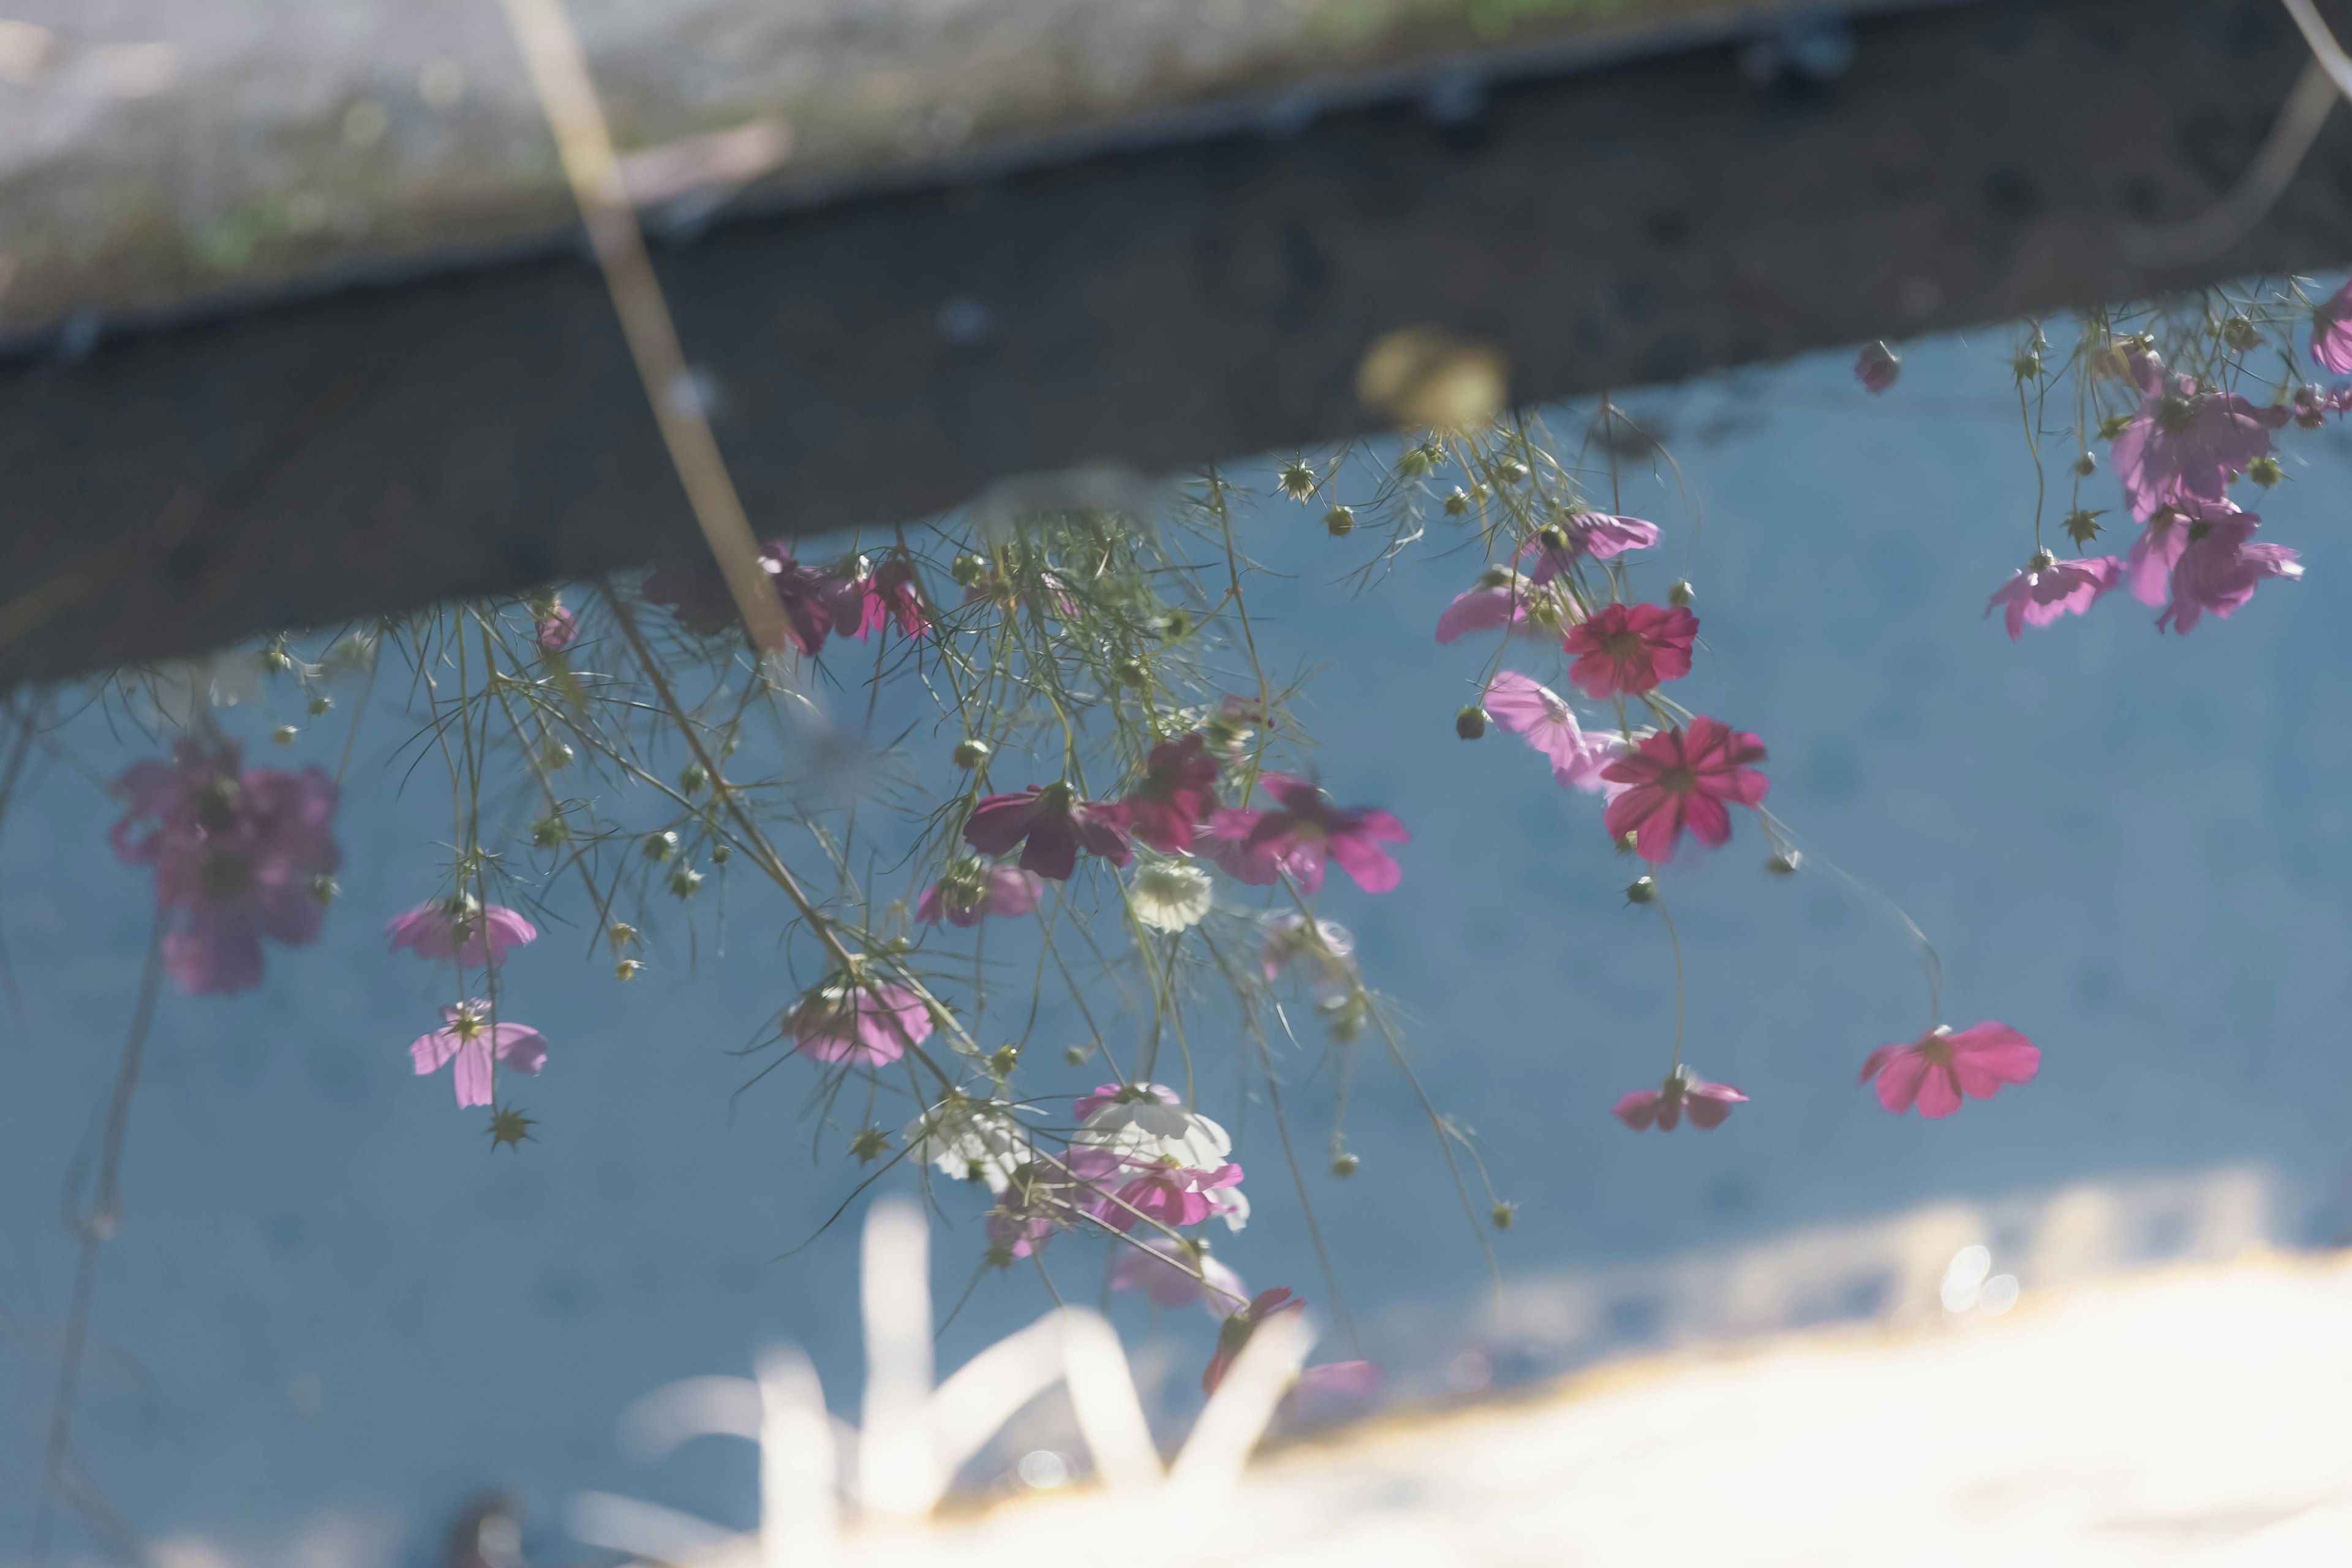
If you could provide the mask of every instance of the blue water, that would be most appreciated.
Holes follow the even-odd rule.
[[[1431,643],[1436,614],[1484,563],[1440,532],[1360,598],[1333,584],[1362,553],[1286,502],[1250,522],[1251,550],[1281,574],[1255,599],[1271,664],[1321,664],[1307,709],[1336,795],[1393,809],[1415,832],[1398,893],[1368,898],[1335,874],[1325,902],[1412,1022],[1411,1050],[1433,1095],[1475,1133],[1518,1222],[1497,1244],[1507,1272],[1681,1251],[1958,1194],[2255,1157],[2279,1168],[2294,1203],[2322,1211],[2344,1188],[2347,731],[2329,694],[2352,668],[2352,624],[2339,612],[2347,443],[2288,432],[2296,467],[2265,531],[2305,551],[2306,582],[2266,584],[2243,614],[2174,639],[2123,596],[2014,646],[1980,616],[1985,596],[2030,552],[2033,489],[1997,342],[1922,347],[1889,398],[1866,399],[1832,358],[1640,400],[1668,433],[1706,521],[1645,479],[1624,500],[1668,531],[1641,584],[1693,577],[1708,653],[1677,696],[1767,741],[1772,807],[1824,855],[1905,906],[1943,952],[1949,1020],[2006,1019],[2045,1048],[2042,1079],[1937,1125],[1887,1116],[1852,1081],[1864,1053],[1926,1026],[1926,985],[1898,934],[1818,873],[1770,879],[1752,821],[1717,854],[1687,852],[1663,876],[1688,963],[1687,1059],[1753,1097],[1718,1132],[1631,1135],[1606,1108],[1663,1074],[1673,1021],[1672,960],[1655,911],[1628,908],[1594,797],[1569,794],[1512,738],[1453,739],[1483,650]],[[488,1485],[515,1488],[543,1512],[573,1488],[603,1487],[744,1522],[752,1495],[749,1449],[708,1442],[649,1468],[617,1453],[612,1417],[665,1379],[745,1369],[754,1343],[785,1337],[809,1345],[843,1410],[855,1406],[854,1229],[780,1261],[848,1191],[838,1152],[811,1161],[794,1067],[733,1098],[761,1061],[739,1058],[795,990],[741,882],[725,958],[672,931],[644,980],[622,988],[576,928],[511,960],[508,1008],[553,1042],[549,1069],[515,1097],[541,1122],[523,1153],[494,1152],[442,1078],[410,1078],[404,1047],[431,1022],[446,974],[382,951],[381,920],[426,893],[446,802],[430,764],[404,794],[383,763],[395,720],[364,742],[341,817],[344,898],[317,948],[272,952],[267,985],[234,1000],[164,997],[131,1131],[123,1233],[104,1250],[79,1452],[140,1534],[266,1541],[323,1511],[383,1521],[396,1552],[428,1552],[450,1509]],[[46,761],[0,836],[0,919],[24,1000],[0,1040],[0,1561],[26,1541],[73,1251],[58,1217],[68,1171],[92,1152],[147,936],[146,879],[104,847],[111,804],[71,766]],[[1349,1122],[1363,1173],[1346,1184],[1320,1174],[1329,1102],[1306,1058],[1287,1063],[1310,1190],[1355,1310],[1470,1300],[1484,1269],[1424,1121],[1392,1071],[1368,1056]],[[1236,1108],[1223,1040],[1202,1044],[1207,1100],[1234,1114],[1257,1219],[1220,1250],[1253,1284],[1323,1295],[1262,1105]],[[944,1365],[1044,1308],[1041,1287],[1020,1273],[984,1280],[941,1344]],[[142,745],[86,720],[62,740],[109,777]],[[939,1293],[962,1291],[981,1245],[969,1222],[937,1238]],[[1093,1300],[1098,1255],[1061,1243],[1056,1276]],[[1205,1352],[1206,1320],[1181,1325],[1180,1387]],[[334,724],[293,754],[332,763]]]

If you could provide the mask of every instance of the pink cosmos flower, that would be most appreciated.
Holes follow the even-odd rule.
[[[1859,1082],[1876,1080],[1875,1090],[1885,1109],[1900,1114],[1916,1103],[1922,1115],[1930,1119],[1945,1117],[1960,1109],[1963,1094],[1982,1100],[1993,1096],[2002,1086],[2026,1083],[2037,1075],[2041,1053],[2023,1035],[1999,1022],[1988,1021],[1956,1033],[1940,1025],[1909,1044],[1884,1046],[1871,1052],[1862,1068]]]
[[[894,620],[901,633],[909,637],[922,637],[929,626],[928,608],[918,581],[913,562],[902,556],[892,556],[873,571],[864,584],[866,597],[866,625],[877,625],[884,615]],[[862,637],[866,633],[863,627],[855,635]]]
[[[240,771],[240,751],[234,741],[203,742],[190,737],[175,743],[173,762],[143,761],[124,771],[111,788],[126,807],[109,837],[122,861],[153,866],[155,906],[167,923],[162,947],[164,967],[182,989],[192,994],[229,994],[260,983],[263,937],[297,946],[316,940],[322,926],[330,876],[341,863],[331,827],[339,792],[333,781],[315,765],[296,773],[265,767]]]
[[[2019,639],[2025,626],[2044,626],[2067,613],[2084,615],[2093,603],[2121,582],[2126,563],[2113,556],[2063,561],[2042,551],[1990,597],[1985,614],[1989,616],[1995,605],[2005,605],[2005,626],[2011,641]]]
[[[1241,1229],[1250,1211],[1236,1188],[1244,1177],[1242,1166],[1229,1163],[1211,1169],[1163,1164],[1138,1168],[1098,1205],[1095,1216],[1108,1227],[1124,1233],[1147,1221],[1173,1229],[1198,1224],[1214,1215],[1224,1217],[1231,1228]]]
[[[2169,622],[2171,630],[2186,635],[2207,612],[2226,619],[2251,599],[2260,580],[2273,577],[2299,578],[2304,571],[2293,548],[2272,544],[2249,542],[2260,521],[2256,514],[2242,513],[2216,520],[2189,521],[2184,531],[2186,539],[2170,574],[2171,600],[2157,622],[2160,632]]]
[[[1116,1180],[1124,1164],[1118,1155],[1098,1149],[1075,1148],[1061,1155],[1044,1153],[1014,1169],[985,1223],[992,1254],[1007,1259],[1033,1255],[1056,1234],[1081,1221],[1092,1221],[1110,1182]]]
[[[1635,832],[1637,853],[1655,865],[1671,858],[1685,826],[1705,845],[1721,845],[1731,833],[1726,801],[1753,807],[1762,803],[1769,781],[1746,764],[1765,760],[1765,748],[1755,734],[1733,731],[1719,721],[1701,714],[1686,729],[1671,729],[1646,737],[1633,753],[1621,758],[1603,771],[1604,779],[1630,786],[1607,805],[1603,823],[1612,839]]]
[[[1305,854],[1289,847],[1252,844],[1250,835],[1263,814],[1253,810],[1226,808],[1216,811],[1206,824],[1196,829],[1194,849],[1237,880],[1250,886],[1274,886],[1285,873],[1298,876],[1307,865]]]
[[[1610,560],[1630,550],[1652,548],[1660,539],[1657,525],[1637,518],[1589,511],[1570,513],[1562,522],[1546,527],[1521,547],[1516,561],[1522,569],[1534,563],[1528,581],[1538,586],[1549,584],[1578,557]]]
[[[2158,508],[2147,522],[2124,560],[2124,580],[2135,597],[2153,608],[2168,601],[2170,572],[2187,545],[2189,526],[2196,518],[2169,504]],[[2216,504],[2197,503],[2198,514],[2217,517],[2238,514],[2235,506],[2226,500]]]
[[[1058,782],[1045,786],[990,796],[976,805],[962,832],[966,842],[984,854],[1003,855],[1021,845],[1020,867],[1048,879],[1066,880],[1074,870],[1080,847],[1123,867],[1132,859],[1124,808],[1115,804],[1081,802],[1069,784]]]
[[[1598,794],[1607,787],[1601,773],[1623,750],[1620,738],[1583,731],[1568,704],[1549,689],[1519,672],[1499,671],[1486,691],[1482,703],[1500,728],[1516,734],[1550,761],[1555,777],[1560,784]]]
[[[773,579],[785,613],[788,632],[800,652],[810,657],[820,651],[829,633],[861,638],[880,624],[886,612],[879,602],[868,599],[866,584],[860,577],[812,567],[793,558],[787,550],[779,557],[764,561]]]
[[[2238,395],[2200,391],[2188,376],[2167,378],[2159,357],[2135,350],[2128,357],[2131,376],[2142,394],[2141,406],[2112,445],[2112,459],[2135,517],[2146,521],[2167,503],[2194,512],[2197,502],[2222,503],[2230,479],[2273,448],[2272,431],[2291,416],[2286,407],[2259,408]]]
[[[468,894],[446,901],[421,903],[389,921],[386,928],[394,952],[406,948],[424,959],[455,959],[462,966],[487,966],[500,962],[508,949],[530,943],[539,934],[534,925],[520,913],[500,905],[483,906]]]
[[[1136,1244],[1118,1247],[1109,1279],[1112,1290],[1141,1289],[1153,1303],[1166,1309],[1200,1304],[1219,1320],[1244,1308],[1249,1296],[1238,1274],[1210,1254],[1189,1243],[1155,1235]]]
[[[1455,597],[1439,618],[1434,640],[1447,645],[1473,632],[1507,628],[1514,635],[1541,636],[1545,628],[1532,617],[1531,584],[1508,570],[1495,567],[1484,574],[1479,583]]]
[[[556,652],[569,647],[577,637],[577,623],[573,612],[559,604],[552,606],[546,616],[536,621],[535,640],[539,648],[548,652]]]
[[[909,1047],[919,1045],[934,1029],[928,1005],[909,989],[892,983],[870,980],[845,981],[836,977],[807,994],[784,1020],[800,1051],[817,1060],[879,1067],[899,1059]]]
[[[1383,1379],[1380,1366],[1369,1361],[1358,1360],[1328,1363],[1304,1368],[1285,1403],[1285,1408],[1306,1413],[1363,1402],[1377,1394]]]
[[[1639,1090],[1625,1095],[1613,1106],[1612,1114],[1636,1131],[1654,1125],[1668,1131],[1675,1128],[1686,1110],[1694,1125],[1706,1131],[1721,1125],[1736,1104],[1747,1102],[1748,1097],[1731,1086],[1698,1079],[1687,1067],[1677,1066],[1657,1090]]]
[[[2309,347],[2314,358],[2334,374],[2352,374],[2352,282],[2348,282],[2314,312],[2314,325]]]
[[[1370,808],[1340,809],[1313,781],[1269,773],[1261,781],[1279,805],[1276,809],[1258,811],[1228,808],[1215,814],[1217,834],[1229,840],[1240,839],[1245,850],[1269,850],[1291,870],[1305,891],[1313,892],[1321,887],[1326,855],[1334,859],[1368,892],[1388,891],[1398,884],[1402,872],[1381,842],[1409,843],[1410,835],[1391,814]]]
[[[1036,874],[1004,866],[988,866],[977,861],[961,861],[950,867],[940,881],[926,888],[919,897],[914,918],[920,923],[936,923],[943,918],[959,928],[968,928],[988,918],[1026,915],[1035,911],[1044,883]]]
[[[446,1026],[416,1039],[410,1047],[415,1074],[428,1076],[455,1058],[453,1077],[457,1103],[462,1108],[493,1103],[494,1058],[526,1075],[537,1075],[547,1057],[547,1043],[538,1031],[520,1023],[492,1023],[490,1005],[485,1000],[468,1000],[440,1009]]]
[[[1689,672],[1697,619],[1688,609],[1643,604],[1629,606],[1612,603],[1566,632],[1563,649],[1576,657],[1570,678],[1594,700],[1617,694],[1636,695]]]
[[[1883,395],[1895,384],[1900,374],[1900,360],[1884,342],[1874,342],[1864,346],[1858,354],[1852,369],[1855,378],[1872,395]]]
[[[1203,1392],[1213,1394],[1259,1325],[1281,1314],[1303,1311],[1306,1302],[1287,1288],[1276,1288],[1260,1292],[1238,1311],[1228,1316],[1221,1326],[1217,1348],[1202,1376]]]
[[[1157,743],[1147,758],[1145,780],[1121,804],[1127,826],[1134,837],[1163,854],[1190,854],[1197,827],[1208,821],[1217,805],[1214,789],[1219,765],[1208,752],[1205,738],[1197,732]]]

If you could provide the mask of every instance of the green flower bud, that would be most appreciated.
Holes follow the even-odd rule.
[[[1360,1169],[1360,1162],[1358,1156],[1352,1152],[1342,1152],[1334,1156],[1329,1168],[1333,1175],[1343,1179],[1353,1176]]]
[[[1087,1047],[1074,1045],[1066,1048],[1064,1058],[1069,1066],[1081,1066],[1087,1060],[1091,1053]]]
[[[2079,477],[2087,477],[2096,472],[2097,461],[2094,455],[2086,451],[2078,456],[2073,466],[2074,472]]]
[[[670,877],[668,886],[671,892],[681,900],[691,898],[699,889],[703,880],[701,873],[689,868],[680,867]]]
[[[323,694],[311,696],[307,704],[308,712],[314,717],[322,716],[332,710],[333,704],[331,698]]]
[[[723,865],[731,860],[732,847],[723,843],[712,847],[709,856],[714,864]]]
[[[1625,888],[1625,896],[1631,904],[1650,904],[1657,900],[1657,889],[1654,878],[1644,875],[1637,878]]]
[[[2248,466],[2245,475],[2257,485],[2264,489],[2272,488],[2281,482],[2284,477],[2283,467],[2274,456],[2265,455],[2254,458]]]
[[[291,746],[299,736],[299,732],[297,727],[289,724],[277,726],[272,731],[271,739],[274,743],[283,746]]]
[[[1516,1205],[1506,1202],[1497,1202],[1491,1211],[1492,1223],[1496,1230],[1507,1230],[1511,1228],[1516,1216]]]
[[[960,586],[970,588],[980,583],[987,574],[988,567],[985,560],[976,554],[965,553],[957,556],[951,564],[950,573],[952,578]]]
[[[2259,328],[2249,319],[2242,315],[2234,314],[2219,323],[2219,334],[2231,349],[2242,353],[2250,352],[2261,346],[2263,339]]]
[[[1457,485],[1446,497],[1444,502],[1444,510],[1447,515],[1459,517],[1465,514],[1471,508],[1472,499],[1468,492]]]
[[[570,835],[568,824],[560,815],[550,815],[537,820],[531,825],[530,833],[533,845],[541,848],[553,847],[568,840]]]
[[[1678,607],[1687,607],[1696,600],[1695,587],[1687,579],[1676,581],[1670,586],[1668,595],[1670,605]]]
[[[680,773],[680,788],[682,793],[689,796],[699,794],[709,784],[709,773],[699,763],[688,763]]]
[[[1487,726],[1489,716],[1481,705],[1474,703],[1459,710],[1454,723],[1456,734],[1462,740],[1474,741],[1482,737]]]
[[[1331,508],[1325,515],[1324,521],[1328,532],[1334,537],[1343,537],[1351,532],[1354,526],[1354,513],[1351,508],[1342,505],[1338,505]]]
[[[1515,458],[1508,458],[1496,465],[1495,471],[1497,477],[1505,483],[1516,486],[1527,482],[1531,477],[1531,471],[1526,464]]]
[[[957,744],[952,753],[952,759],[956,766],[968,771],[979,767],[991,755],[991,748],[986,742],[976,739],[968,739]]]
[[[1277,476],[1277,486],[1284,495],[1302,504],[1311,499],[1318,486],[1319,480],[1313,468],[1302,460],[1293,462],[1281,469]]]
[[[625,958],[618,961],[615,965],[615,975],[617,980],[626,983],[635,980],[645,967],[638,960]]]
[[[1801,868],[1802,862],[1802,854],[1793,849],[1772,854],[1765,863],[1766,870],[1776,876],[1786,876],[1793,874]]]
[[[677,848],[678,841],[677,833],[669,831],[658,831],[647,835],[642,842],[642,851],[647,858],[657,863],[668,859]]]

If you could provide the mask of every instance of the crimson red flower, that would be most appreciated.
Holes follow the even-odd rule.
[[[1564,650],[1577,657],[1569,675],[1591,698],[1602,699],[1616,694],[1635,695],[1688,673],[1697,619],[1687,608],[1641,605],[1630,606],[1612,604],[1568,631],[1563,640]]]
[[[1752,807],[1760,805],[1769,788],[1769,780],[1745,764],[1764,761],[1766,750],[1756,734],[1734,731],[1716,719],[1696,716],[1687,730],[1677,728],[1650,735],[1634,752],[1606,767],[1602,779],[1627,786],[1607,807],[1603,822],[1612,839],[1635,832],[1639,855],[1658,865],[1671,858],[1685,826],[1711,847],[1727,841],[1731,831],[1726,801]]]
[[[916,576],[913,562],[895,555],[877,566],[865,583],[866,606],[865,627],[876,626],[885,616],[895,620],[902,635],[909,637],[921,637],[929,626],[928,608]],[[854,635],[865,636],[863,628]]]
[[[1049,879],[1066,880],[1075,869],[1076,853],[1082,847],[1123,867],[1132,859],[1123,807],[1114,804],[1080,801],[1066,782],[986,798],[975,808],[963,831],[966,842],[984,854],[1002,855],[1021,845],[1020,868]]]
[[[1155,744],[1147,760],[1145,779],[1122,804],[1129,831],[1148,846],[1165,854],[1191,853],[1196,831],[1218,807],[1213,786],[1220,768],[1198,732]]]

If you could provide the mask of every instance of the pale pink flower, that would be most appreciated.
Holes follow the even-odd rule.
[[[2189,524],[2198,519],[2171,505],[2158,508],[2132,545],[2124,562],[2124,580],[2136,599],[2151,607],[2163,605],[2169,597],[2171,571],[2186,546]],[[2216,518],[2238,513],[2234,505],[2226,500],[2214,504],[2199,503],[2199,513]]]
[[[2314,323],[2309,347],[2314,358],[2334,374],[2352,374],[2352,282],[2348,282],[2314,311]]]
[[[1217,1348],[1202,1376],[1203,1392],[1213,1394],[1258,1326],[1276,1316],[1303,1311],[1306,1304],[1288,1288],[1276,1288],[1258,1293],[1241,1310],[1226,1317],[1220,1328]]]
[[[1575,658],[1570,678],[1591,697],[1598,700],[1619,694],[1637,695],[1688,673],[1698,621],[1688,609],[1644,604],[1633,605],[1608,604],[1564,634],[1563,648]]]
[[[2011,640],[2018,640],[2025,626],[2044,626],[2067,613],[2084,615],[2094,602],[2120,583],[2125,569],[2124,563],[2112,556],[2063,561],[2042,551],[1990,597],[1985,613],[1988,617],[1995,605],[2005,606],[2005,626]]]
[[[929,1037],[934,1026],[929,1007],[913,992],[897,984],[868,979],[845,980],[835,978],[809,992],[787,1016],[784,1025],[793,1034],[798,1050],[817,1060],[879,1067],[894,1061]]]
[[[1632,1129],[1641,1131],[1654,1125],[1666,1131],[1675,1129],[1686,1110],[1694,1125],[1706,1131],[1721,1125],[1736,1104],[1747,1102],[1748,1096],[1731,1086],[1699,1079],[1686,1067],[1677,1066],[1658,1089],[1634,1091],[1621,1098],[1612,1112]]]
[[[1855,378],[1872,395],[1883,395],[1895,384],[1900,375],[1901,361],[1882,340],[1867,344],[1858,353],[1852,368]]]
[[[334,781],[314,765],[295,773],[268,768],[241,770],[239,747],[228,739],[207,743],[190,737],[175,743],[173,762],[144,761],[124,771],[111,788],[126,807],[109,838],[122,861],[154,867],[154,904],[164,923],[162,951],[164,966],[182,990],[194,994],[230,994],[260,983],[263,937],[297,946],[317,940],[341,855],[331,834],[338,793]]]
[[[1377,1394],[1383,1379],[1379,1364],[1363,1359],[1319,1364],[1304,1368],[1285,1402],[1284,1410],[1307,1414],[1364,1402]]]
[[[455,1059],[453,1077],[457,1103],[462,1108],[493,1103],[494,1058],[516,1071],[533,1076],[541,1070],[547,1055],[547,1043],[538,1031],[520,1023],[491,1023],[491,1005],[485,1000],[468,1000],[440,1009],[446,1026],[416,1039],[410,1047],[415,1074],[425,1077]]]
[[[1542,636],[1547,628],[1533,613],[1539,602],[1549,609],[1548,595],[1539,601],[1532,584],[1507,568],[1493,568],[1483,574],[1478,584],[1456,596],[1442,615],[1435,630],[1435,641],[1447,645],[1470,633],[1507,627],[1514,636]]]
[[[419,904],[387,922],[391,951],[409,950],[426,959],[454,959],[462,966],[487,966],[500,962],[509,949],[531,942],[539,934],[534,925],[521,914],[500,905],[484,906],[468,894],[450,900]]]
[[[986,919],[1025,915],[1035,911],[1042,892],[1043,879],[1034,873],[1005,866],[990,866],[973,859],[953,863],[939,881],[924,889],[918,900],[914,918],[920,923],[936,923],[942,919],[960,928],[968,928]]]
[[[1630,550],[1653,548],[1660,539],[1658,526],[1643,519],[1590,511],[1570,512],[1561,522],[1542,529],[1521,547],[1516,561],[1522,569],[1534,564],[1528,580],[1538,586],[1549,584],[1580,556],[1608,561]]]
[[[2226,619],[2250,600],[2259,581],[2267,578],[2298,579],[2304,573],[2295,550],[2285,546],[2249,542],[2260,521],[2254,513],[2242,513],[2225,519],[2190,521],[2186,530],[2187,539],[2171,573],[2171,599],[2158,622],[2158,627],[2186,635],[2206,612]]]
[[[2113,443],[2111,458],[2135,517],[2147,521],[2167,504],[2194,511],[2198,502],[2222,503],[2230,479],[2273,448],[2272,431],[2291,416],[2286,407],[2259,408],[2238,395],[2200,391],[2189,377],[2167,377],[2158,356],[2135,350],[2127,356],[2132,378],[2143,395],[2140,407]]]
[[[1923,1117],[1945,1117],[1960,1109],[1963,1094],[1979,1099],[1990,1098],[2004,1086],[2027,1083],[2037,1075],[2041,1053],[2023,1035],[1999,1022],[1988,1021],[1956,1033],[1940,1025],[1909,1044],[1884,1046],[1871,1052],[1862,1068],[1859,1082],[1876,1080],[1875,1090],[1885,1109],[1899,1113],[1916,1104]]]
[[[1306,917],[1295,911],[1268,919],[1266,922],[1267,935],[1261,953],[1263,976],[1271,984],[1292,963],[1304,961],[1309,968],[1309,988],[1319,995],[1347,990],[1354,976],[1351,933],[1336,922],[1317,920],[1310,928]]]
[[[1608,787],[1601,773],[1624,750],[1621,740],[1610,734],[1584,732],[1566,701],[1542,684],[1517,671],[1499,671],[1484,694],[1483,705],[1499,727],[1520,737],[1550,762],[1557,781],[1591,793],[1601,793]]]
[[[1020,867],[1048,879],[1066,880],[1073,872],[1080,847],[1123,867],[1132,859],[1124,809],[1116,804],[1081,801],[1068,784],[1058,784],[990,796],[976,805],[962,832],[967,844],[985,854],[1002,855],[1021,845]]]
[[[1266,849],[1288,865],[1303,890],[1313,892],[1321,886],[1326,855],[1336,861],[1368,892],[1382,892],[1396,887],[1402,872],[1381,843],[1409,843],[1410,835],[1391,814],[1373,808],[1341,809],[1311,780],[1268,773],[1260,781],[1279,805],[1276,809],[1258,811],[1225,809],[1214,818],[1221,837],[1240,840],[1247,850]]]
[[[567,647],[575,640],[577,634],[576,616],[570,609],[558,604],[551,606],[546,615],[535,623],[535,639],[537,646],[544,651],[556,652]]]
[[[1173,1309],[1199,1304],[1219,1320],[1244,1308],[1249,1297],[1244,1284],[1234,1271],[1193,1243],[1154,1235],[1137,1243],[1118,1247],[1109,1278],[1112,1290],[1140,1289],[1158,1306]]]
[[[1688,726],[1654,733],[1603,771],[1604,779],[1629,786],[1606,807],[1603,824],[1612,839],[1635,832],[1637,853],[1656,865],[1669,860],[1685,826],[1705,844],[1720,845],[1729,837],[1730,826],[1726,801],[1752,807],[1761,804],[1769,782],[1746,764],[1764,760],[1767,751],[1755,734],[1734,731],[1717,721],[1701,714]]]

